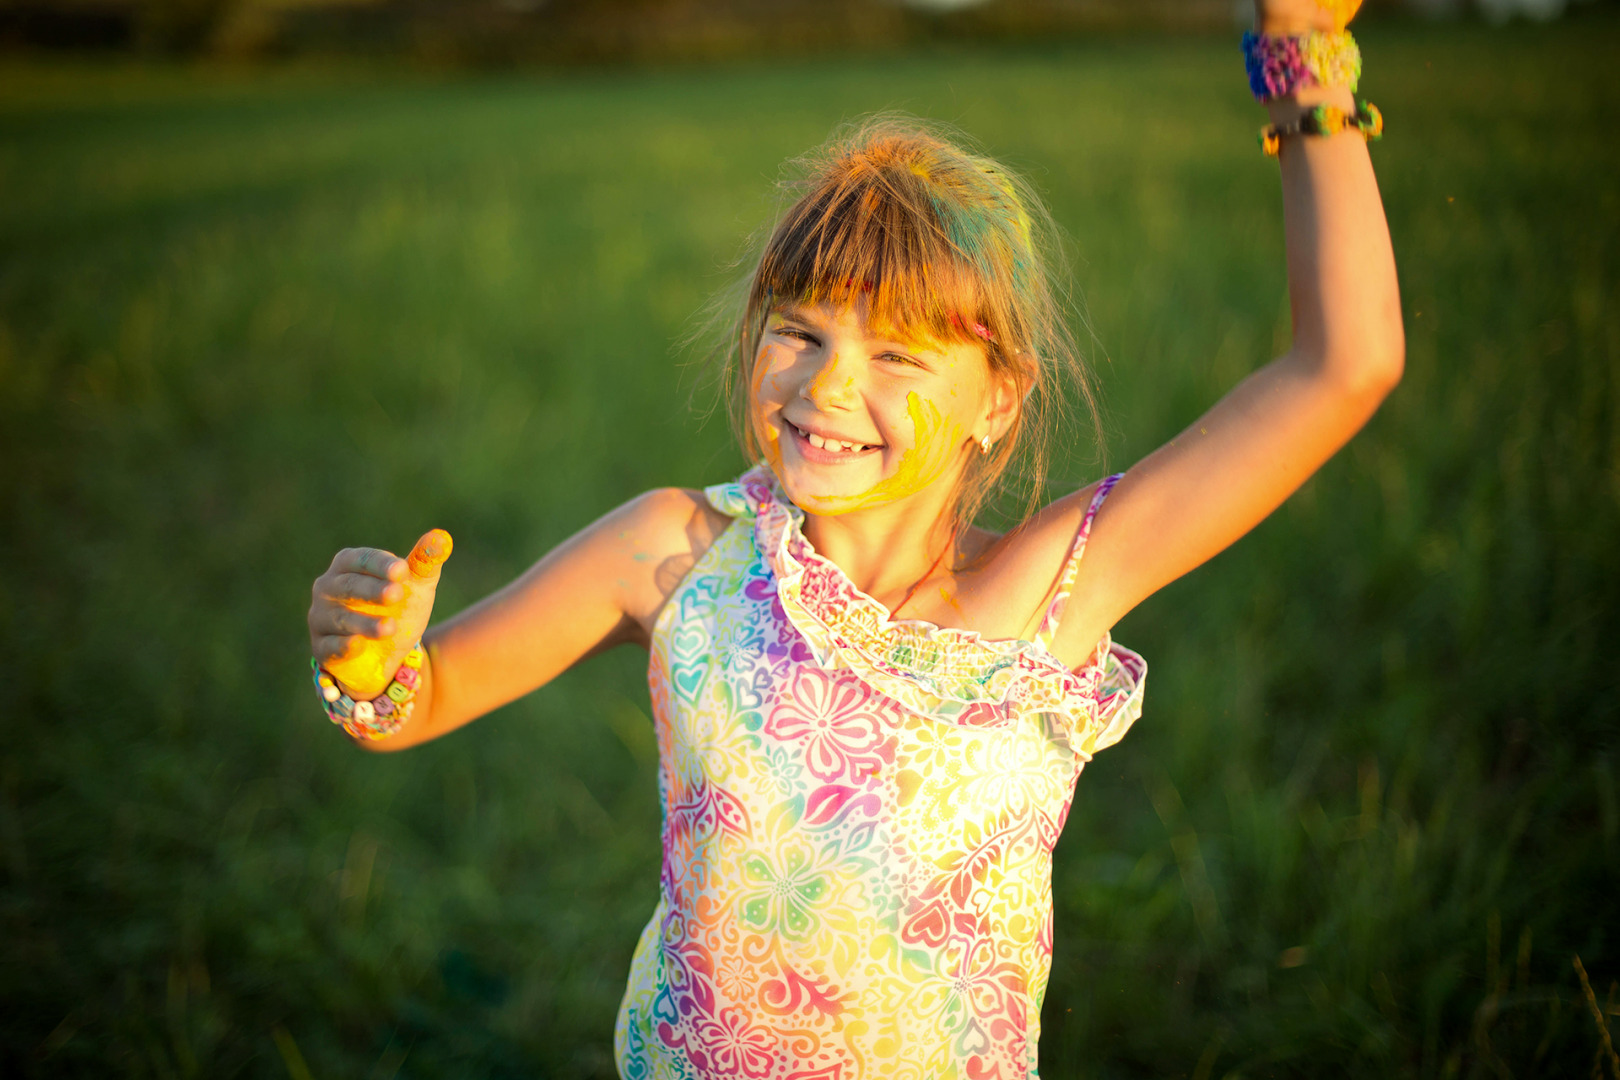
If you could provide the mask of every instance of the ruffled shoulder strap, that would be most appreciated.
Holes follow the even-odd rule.
[[[814,663],[827,670],[850,670],[870,687],[914,713],[948,723],[987,727],[1011,723],[1023,712],[1055,713],[1073,733],[1078,751],[1086,755],[1118,739],[1139,713],[1145,664],[1135,654],[1106,640],[1092,664],[1072,671],[1041,645],[1018,639],[985,639],[975,630],[942,627],[922,620],[894,620],[888,608],[859,589],[837,565],[819,555],[802,535],[803,512],[783,495],[768,470],[759,468],[730,483],[706,489],[715,508],[749,522],[756,548],[774,579],[779,609]],[[1115,476],[1102,484],[1082,525],[1052,611],[1061,613],[1092,517]]]
[[[764,466],[757,466],[732,482],[709,486],[704,489],[704,496],[711,506],[721,513],[735,518],[751,518],[756,516],[761,506],[772,501],[771,490],[772,476]]]
[[[1049,647],[1067,604],[1085,548],[1094,519],[1105,498],[1124,474],[1120,473],[1107,477],[1098,485],[1079,526],[1071,551],[1060,578],[1057,591],[1048,607],[1034,640],[1043,647]]]

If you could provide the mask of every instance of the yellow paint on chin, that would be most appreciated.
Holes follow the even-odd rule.
[[[912,447],[904,452],[894,472],[866,491],[855,495],[811,495],[806,509],[819,514],[834,516],[889,503],[914,494],[940,479],[948,467],[953,451],[964,440],[960,425],[946,419],[935,404],[912,391],[907,398],[907,414],[913,426],[914,436]]]

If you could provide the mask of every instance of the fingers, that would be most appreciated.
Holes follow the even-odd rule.
[[[453,549],[453,540],[447,531],[435,528],[423,535],[413,548],[407,560],[403,560],[389,552],[373,548],[347,548],[337,553],[325,577],[352,583],[354,576],[370,577],[385,582],[401,582],[409,573],[420,579],[433,579]],[[367,595],[353,584],[355,597],[382,602],[389,602],[385,597]],[[334,580],[333,589],[338,588]]]
[[[1361,4],[1361,0],[1322,0],[1321,6],[1328,17],[1327,25],[1318,27],[1322,29],[1335,30],[1343,29],[1355,16]]]
[[[389,638],[401,630],[397,616],[410,617],[411,596],[424,597],[430,606],[440,568],[452,549],[450,534],[439,528],[425,533],[412,550],[408,561],[376,548],[348,548],[337,553],[329,569],[314,582],[308,620],[312,646],[318,659],[338,661],[352,658],[365,641]]]
[[[312,614],[310,621],[312,636],[335,635],[378,639],[390,636],[398,630],[397,620],[388,615],[369,614],[353,610],[340,604],[328,603]]]
[[[366,575],[388,581],[399,581],[403,579],[408,569],[406,562],[389,552],[379,549],[363,548],[347,548],[337,553],[328,572],[339,574],[350,573]]]
[[[324,595],[335,600],[357,600],[384,605],[394,604],[404,599],[405,590],[402,584],[359,573],[341,573],[324,581]]]
[[[358,659],[374,639],[366,636],[335,633],[333,634],[312,634],[311,639],[312,656],[323,666],[333,665]]]
[[[342,635],[323,635],[312,638],[312,654],[318,662],[323,665],[348,659],[351,653],[359,647],[360,639]]]
[[[436,528],[426,533],[417,541],[408,558],[408,569],[417,578],[432,579],[437,577],[441,566],[451,553],[454,544],[448,531]]]
[[[1310,31],[1341,31],[1354,16],[1361,5],[1361,0],[1260,0],[1256,4],[1256,29],[1264,33],[1286,36],[1300,35]]]

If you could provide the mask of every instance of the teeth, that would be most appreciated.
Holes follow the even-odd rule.
[[[834,439],[827,439],[817,434],[800,429],[796,429],[802,434],[813,447],[826,450],[834,453],[859,452],[868,449],[866,445]]]

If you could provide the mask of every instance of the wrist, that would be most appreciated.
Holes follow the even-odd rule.
[[[1254,28],[1255,33],[1266,36],[1302,36],[1318,28],[1310,18],[1299,16],[1273,17],[1257,19]]]
[[[1269,156],[1278,157],[1283,139],[1301,136],[1330,137],[1349,132],[1357,133],[1367,142],[1381,138],[1383,131],[1383,119],[1380,111],[1369,102],[1362,100],[1350,109],[1342,109],[1328,101],[1299,113],[1296,119],[1283,123],[1273,123],[1260,131],[1259,139],[1263,152]]]
[[[1383,119],[1376,107],[1355,97],[1363,65],[1358,44],[1344,27],[1360,5],[1360,0],[1311,0],[1307,3],[1264,4],[1256,30],[1243,34],[1242,47],[1250,89],[1257,101],[1266,104],[1272,122],[1258,133],[1261,147],[1267,155],[1278,156],[1283,140],[1300,136],[1330,137],[1353,131],[1370,141],[1382,137]]]
[[[1359,48],[1349,31],[1311,31],[1295,35],[1244,33],[1241,46],[1251,91],[1257,101],[1265,103],[1287,99],[1309,91],[1328,89],[1342,89],[1353,94],[1360,78],[1362,62]]]
[[[384,674],[380,681],[374,682],[357,683],[343,678],[324,666],[320,666],[319,671],[333,682],[340,693],[356,700],[370,700],[385,693],[388,684],[392,678],[392,673]]]
[[[415,707],[416,695],[426,654],[419,641],[410,651],[379,694],[369,697],[357,697],[313,658],[311,664],[314,684],[321,704],[329,719],[356,740],[379,740],[395,734],[409,721]]]
[[[1287,96],[1274,98],[1264,103],[1273,124],[1285,125],[1296,121],[1319,105],[1331,105],[1351,114],[1356,111],[1356,98],[1351,89],[1345,86],[1328,87],[1316,86],[1300,88]]]
[[[1257,0],[1254,30],[1264,34],[1298,35],[1315,30],[1343,30],[1355,16],[1362,4],[1361,0]]]

